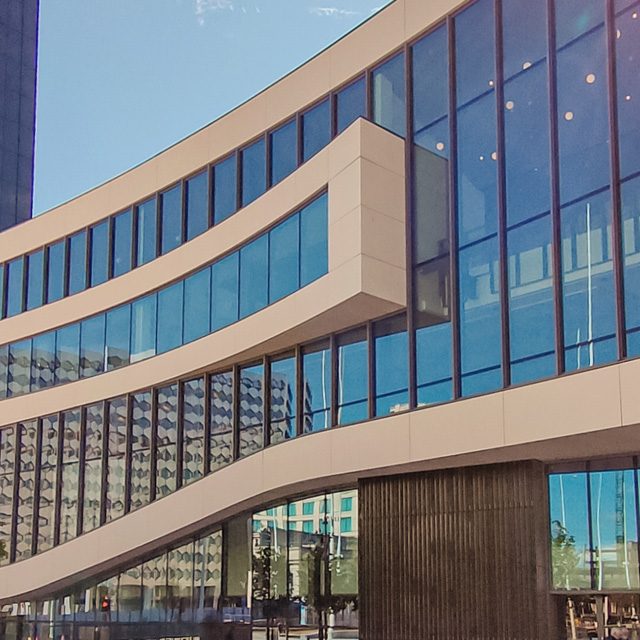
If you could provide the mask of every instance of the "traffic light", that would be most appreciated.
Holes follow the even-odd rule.
[[[110,599],[108,595],[104,595],[101,600],[100,607],[100,611],[104,613],[110,612],[111,606],[111,604]]]

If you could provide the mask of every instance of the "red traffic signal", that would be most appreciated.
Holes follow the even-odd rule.
[[[110,597],[106,595],[102,597],[100,605],[100,610],[103,612],[109,612],[111,607]]]

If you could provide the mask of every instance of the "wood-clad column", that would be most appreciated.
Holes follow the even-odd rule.
[[[548,592],[547,509],[546,480],[543,465],[536,462],[521,462],[361,480],[360,485],[360,589],[361,637],[365,640],[514,640],[549,640],[555,637],[550,628],[550,607]]]

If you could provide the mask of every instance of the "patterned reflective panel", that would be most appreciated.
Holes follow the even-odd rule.
[[[54,385],[55,377],[55,332],[50,332],[33,340],[32,366],[31,373],[31,389],[36,390],[46,388]]]
[[[164,621],[166,616],[165,608],[167,577],[167,556],[164,554],[144,563],[142,572],[143,578],[143,604],[142,615],[143,621],[151,622]]]
[[[198,614],[202,615],[203,620],[218,609],[222,583],[222,532],[218,531],[195,542],[194,565],[195,602],[203,603],[203,610],[198,606]],[[200,618],[196,622],[201,622]]]
[[[270,443],[275,444],[296,436],[295,418],[296,414],[296,362],[294,357],[283,360],[271,362],[270,397]]]
[[[78,512],[78,504],[80,440],[80,409],[75,409],[63,413],[62,485],[61,492],[60,519],[60,544],[76,536]]]
[[[27,558],[31,556],[34,509],[35,479],[35,470],[37,462],[37,421],[19,424],[18,429],[20,446],[18,460],[20,471],[18,489],[17,519],[16,539],[15,544],[16,560]]]
[[[168,563],[167,616],[169,621],[191,620],[192,616],[193,572],[193,541],[168,552]]]
[[[241,369],[240,376],[239,421],[239,456],[243,457],[260,450],[263,448],[263,438],[264,420],[263,403],[264,385],[262,364],[251,367]]]
[[[54,543],[55,504],[57,464],[59,431],[59,423],[57,415],[44,417],[41,422],[42,440],[42,452],[40,478],[40,486],[38,520],[38,531],[37,552],[44,551],[52,547]]]
[[[15,343],[10,346],[8,365],[8,396],[14,396],[29,392],[30,374],[31,348],[27,340],[19,343]]]
[[[139,508],[149,503],[150,499],[150,483],[151,471],[150,464],[152,396],[150,391],[135,394],[131,396],[132,406],[132,450],[131,473],[131,491],[130,506],[132,510]]]
[[[184,442],[183,447],[183,483],[187,484],[203,476],[204,472],[204,449],[205,407],[205,384],[204,377],[184,382],[183,389],[183,405],[182,409],[183,415]]]
[[[0,399],[6,398],[6,393],[8,370],[8,352],[9,348],[8,345],[3,345],[5,346],[0,347]]]
[[[232,459],[233,435],[233,376],[232,372],[210,375],[210,416],[211,426],[210,459],[210,471],[213,471],[230,463]]]
[[[0,546],[4,543],[5,555],[0,552],[0,565],[7,563],[9,558],[11,537],[12,511],[16,445],[16,428],[13,426],[0,430]]]
[[[127,400],[125,396],[108,401],[108,458],[106,504],[106,521],[110,521],[124,514],[125,500],[125,469],[127,426]]]
[[[97,403],[86,408],[85,449],[84,491],[83,512],[83,531],[87,532],[99,526],[100,522],[102,475],[102,460],[104,441],[104,403]]]
[[[176,490],[177,421],[178,385],[174,384],[158,389],[157,394],[157,446],[156,451],[157,455],[156,490],[156,499],[165,496]]]

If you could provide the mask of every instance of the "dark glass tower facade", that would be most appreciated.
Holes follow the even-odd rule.
[[[0,231],[30,218],[32,205],[33,164],[34,150],[38,12],[38,0],[1,0],[0,6]]]

